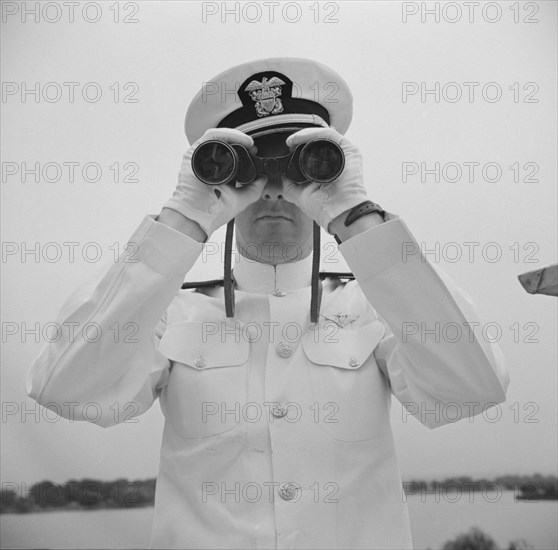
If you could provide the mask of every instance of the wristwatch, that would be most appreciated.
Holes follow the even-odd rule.
[[[344,224],[347,228],[358,219],[364,216],[375,212],[380,214],[384,223],[386,220],[386,213],[380,205],[371,201],[367,200],[357,205],[350,210],[345,220]],[[335,239],[338,244],[341,244],[341,242],[337,235],[333,235]]]
[[[358,219],[363,216],[371,213],[375,212],[379,213],[384,221],[386,221],[385,218],[386,214],[382,207],[378,204],[368,200],[352,208],[347,217],[344,223],[345,226],[349,226]]]

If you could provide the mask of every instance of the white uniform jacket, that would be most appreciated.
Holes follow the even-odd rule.
[[[26,392],[39,403],[96,402],[103,415],[96,422],[107,427],[148,410],[158,396],[165,419],[151,548],[412,548],[412,543],[389,419],[391,392],[421,421],[431,428],[481,412],[488,403],[503,403],[509,381],[496,346],[487,344],[470,329],[478,319],[467,297],[419,253],[406,254],[416,242],[401,219],[393,219],[347,240],[339,248],[357,280],[344,283],[336,279],[324,280],[319,324],[309,325],[311,257],[295,263],[272,266],[242,259],[234,268],[236,282],[236,318],[226,321],[222,286],[194,291],[179,288],[201,252],[203,245],[147,216],[129,240],[138,244],[137,261],[114,263],[99,283],[79,289],[62,308],[58,322],[79,327],[91,322],[102,329],[102,338],[64,338],[47,345],[30,369]],[[115,322],[121,329],[120,338],[115,337]]]

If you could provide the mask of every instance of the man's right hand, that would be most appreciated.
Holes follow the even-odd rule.
[[[191,161],[194,150],[202,143],[209,140],[220,140],[231,144],[236,143],[244,146],[249,149],[254,149],[253,138],[235,129],[220,128],[207,130],[202,137],[193,144],[184,155],[178,179],[178,184],[171,199],[165,203],[163,209],[170,209],[179,213],[187,219],[197,223],[207,237],[222,225],[227,223],[248,206],[260,198],[267,179],[262,177],[249,184],[239,188],[229,185],[213,186],[205,184],[196,178],[192,170]]]

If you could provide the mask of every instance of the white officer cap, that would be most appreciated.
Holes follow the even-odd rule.
[[[186,116],[185,129],[188,140],[191,145],[204,134],[207,129],[219,127],[234,128],[251,135],[311,126],[333,127],[342,135],[348,130],[352,116],[352,95],[347,84],[335,71],[316,61],[300,58],[269,58],[241,64],[221,73],[209,81],[203,83],[202,88],[190,103]]]

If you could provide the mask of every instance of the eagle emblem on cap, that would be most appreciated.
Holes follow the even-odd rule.
[[[278,96],[282,93],[281,87],[286,82],[275,76],[270,79],[263,77],[261,82],[253,80],[246,86],[245,91],[248,92],[251,98],[255,103],[255,107],[258,117],[262,117],[283,112],[283,106],[281,101]]]

